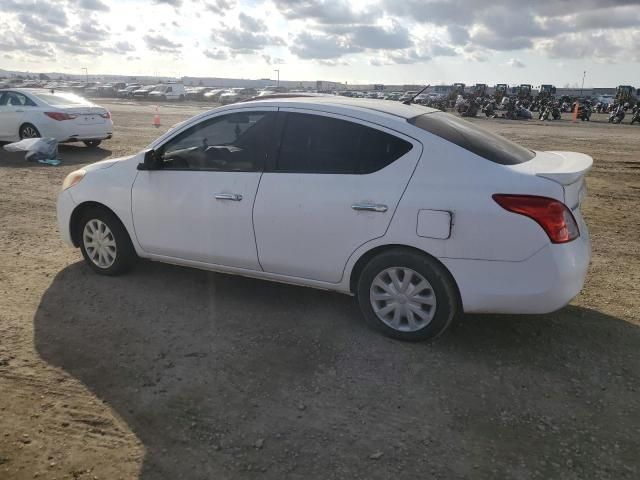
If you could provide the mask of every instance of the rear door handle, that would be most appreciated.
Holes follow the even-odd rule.
[[[352,204],[352,209],[358,211],[370,211],[382,213],[386,212],[389,208],[385,205],[381,204],[354,204],[353,206]]]
[[[215,198],[218,200],[226,200],[237,201],[241,201],[243,197],[239,194],[231,194],[222,193],[218,194],[215,194]]]

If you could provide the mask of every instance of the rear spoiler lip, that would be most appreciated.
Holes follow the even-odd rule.
[[[536,171],[535,175],[555,182],[565,186],[570,185],[579,181],[589,172],[593,164],[593,159],[588,155],[576,152],[560,151],[546,151],[542,152],[536,152],[536,157],[530,161],[535,162],[535,158],[542,156],[539,154],[551,154],[560,157],[559,161],[554,172],[554,167],[544,169],[541,171]]]

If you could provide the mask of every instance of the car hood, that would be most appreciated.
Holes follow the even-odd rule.
[[[81,168],[88,172],[93,170],[104,169],[112,167],[117,164],[125,162],[137,156],[138,155],[132,155],[130,156],[120,157],[116,158],[108,159],[94,163],[93,163]]]

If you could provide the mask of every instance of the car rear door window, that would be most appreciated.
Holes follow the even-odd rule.
[[[16,92],[5,92],[3,96],[0,99],[0,105],[5,106],[23,107],[24,106],[35,106],[34,102],[23,94]]]
[[[275,167],[276,171],[289,173],[350,174],[364,174],[378,171],[404,155],[412,148],[412,144],[395,136],[382,131],[349,121],[321,115],[294,113],[286,113],[280,149]]]

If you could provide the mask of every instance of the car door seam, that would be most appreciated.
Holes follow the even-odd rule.
[[[251,215],[251,220],[255,249],[257,261],[260,268],[264,273],[264,268],[261,263],[255,227],[255,217],[254,219],[255,211],[255,206],[260,189],[260,184],[263,176],[265,172],[263,168],[259,178],[258,183],[253,199]]]
[[[343,271],[340,280],[337,282],[340,283],[344,281],[347,266],[355,253],[366,244],[370,242],[386,236],[392,223],[400,203],[420,163],[424,149],[422,142],[414,139],[420,148],[420,151],[416,162],[409,178],[394,208],[394,210],[383,234],[374,238],[368,240],[355,248],[353,252],[348,257],[343,267]]]

